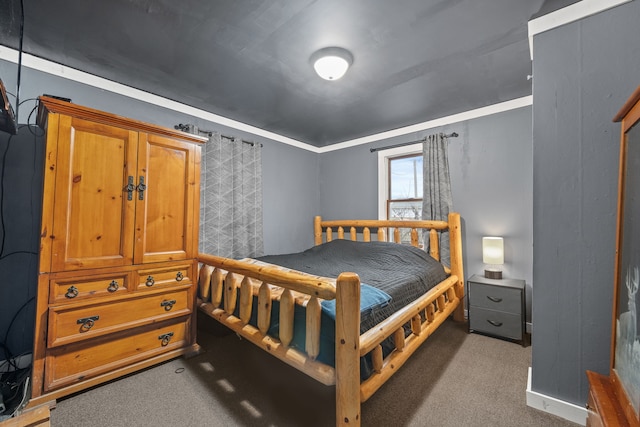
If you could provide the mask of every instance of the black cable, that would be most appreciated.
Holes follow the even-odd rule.
[[[11,351],[8,346],[7,346],[2,342],[0,342],[0,347],[3,351],[5,360],[9,365],[15,369],[17,369],[17,365],[13,359],[13,356]]]
[[[0,241],[0,260],[4,251],[5,242],[6,238],[6,231],[4,219],[4,199],[5,191],[4,186],[6,181],[5,177],[6,167],[7,155],[9,148],[13,135],[10,135],[7,141],[6,148],[2,155],[2,165],[1,180],[2,178],[1,187],[2,192],[0,195],[0,229],[2,232],[2,237]]]
[[[19,112],[20,100],[19,102],[21,79],[22,57],[23,50],[24,30],[24,4],[23,0],[21,0],[20,3],[21,12],[20,29],[19,46],[18,67],[17,80],[16,101],[16,105],[17,105],[15,114],[16,116],[16,123],[19,123]]]
[[[31,297],[31,298],[26,301],[26,302],[22,304],[22,306],[17,310],[8,326],[7,331],[5,335],[4,340],[5,346],[8,341],[8,337],[14,322],[17,319],[18,315],[30,302],[35,301],[35,297]]]
[[[39,135],[35,132],[34,132],[30,124],[31,118],[33,114],[38,108],[38,103],[36,103],[36,104],[29,114],[26,125],[30,133],[36,137],[40,136],[44,136],[44,131]],[[22,102],[25,102],[29,100],[37,100],[37,98],[32,98]],[[34,153],[34,167],[35,165],[35,151]],[[35,140],[33,144],[37,143]],[[38,127],[34,125],[34,127],[36,127],[37,128]]]
[[[26,102],[34,100],[36,100],[37,102],[38,98],[28,98],[28,99],[21,101],[19,105],[17,106],[24,104]]]
[[[30,302],[35,301],[35,297],[32,297],[28,300],[17,310],[8,326],[4,339],[0,344],[4,349],[6,360],[9,361],[13,359],[13,355],[8,346],[8,340],[9,334],[14,323],[20,313]],[[18,368],[14,360],[10,364],[16,369]]]
[[[10,256],[18,254],[25,254],[38,255],[38,253],[34,251],[14,251],[16,252],[11,252],[4,255],[0,257],[0,260],[4,259]]]

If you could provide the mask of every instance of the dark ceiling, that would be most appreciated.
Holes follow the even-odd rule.
[[[527,21],[578,1],[570,0],[181,0],[32,0],[24,2],[24,52],[316,146],[325,146],[525,96],[531,94],[531,65],[527,33]],[[342,80],[330,82],[316,76],[308,59],[314,51],[329,46],[340,46],[352,52],[354,64]],[[0,0],[0,44],[13,48],[19,48],[20,0]]]

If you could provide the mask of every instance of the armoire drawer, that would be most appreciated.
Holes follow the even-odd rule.
[[[179,320],[174,322],[164,322],[160,324],[154,324],[94,340],[84,341],[48,350],[45,362],[45,391],[50,391],[57,388],[87,379],[136,362],[185,346],[189,340],[189,330],[190,320]]]
[[[126,271],[119,271],[119,272],[97,275],[54,278],[50,280],[50,304],[71,303],[89,298],[117,295],[128,292],[130,273]]]
[[[193,279],[190,275],[194,264],[183,264],[179,265],[165,266],[160,268],[146,269],[142,269],[134,272],[134,280],[137,290],[154,289],[171,286],[189,284],[193,283]]]
[[[88,305],[66,305],[50,308],[49,313],[48,348],[52,348],[67,344],[100,336],[149,323],[190,314],[191,310],[189,287],[183,287],[181,290],[161,293],[148,294],[120,300]]]

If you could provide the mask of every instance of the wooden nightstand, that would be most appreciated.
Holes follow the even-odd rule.
[[[525,331],[525,281],[517,279],[489,279],[479,275],[473,275],[468,281],[468,300],[469,332],[477,332],[520,342],[524,346],[526,346]]]

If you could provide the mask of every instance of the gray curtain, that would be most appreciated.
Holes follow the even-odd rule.
[[[446,136],[441,133],[428,136],[423,144],[423,204],[422,215],[423,219],[432,220],[442,220],[447,221],[449,212],[452,211],[452,198],[447,149],[448,143]],[[450,266],[450,252],[448,231],[439,233],[439,250],[441,262],[446,265]],[[425,245],[428,245],[428,234],[425,234]]]
[[[199,252],[234,258],[263,256],[262,190],[261,145],[244,143],[240,138],[228,139],[214,132],[208,143],[203,147],[201,185],[201,199]]]

